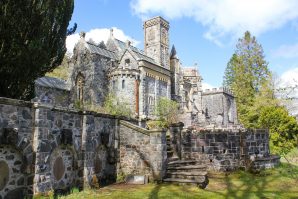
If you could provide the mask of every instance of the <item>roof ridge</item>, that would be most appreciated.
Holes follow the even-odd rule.
[[[101,48],[101,47],[95,44],[91,43],[87,41],[86,43],[90,45],[92,45],[99,48],[110,52],[115,53],[115,52],[105,48]]]

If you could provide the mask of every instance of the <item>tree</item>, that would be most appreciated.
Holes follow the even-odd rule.
[[[257,125],[260,128],[269,128],[270,132],[271,149],[273,153],[277,153],[284,156],[292,150],[297,145],[298,131],[298,125],[296,120],[294,117],[290,116],[286,108],[281,106],[266,106],[261,109]]]
[[[70,64],[69,66],[70,58],[68,57],[69,56],[65,54],[65,55],[61,64],[52,71],[51,72],[47,72],[45,75],[45,76],[57,78],[65,80],[68,80],[70,73]]]
[[[112,115],[123,116],[130,118],[132,117],[132,113],[133,114],[128,101],[122,98],[123,99],[119,99],[115,94],[111,93],[109,93],[106,97],[104,104],[104,108],[103,106],[105,112]]]
[[[244,35],[244,37],[239,39],[236,46],[236,50],[229,62],[225,71],[224,80],[223,85],[230,88],[233,92],[236,98],[238,113],[241,124],[242,123],[246,126],[246,120],[248,112],[249,107],[253,106],[256,95],[259,91],[263,83],[268,79],[271,74],[268,68],[268,64],[265,60],[263,50],[261,45],[257,43],[256,38],[247,31]]]
[[[168,128],[171,124],[176,123],[177,123],[179,119],[178,116],[178,103],[165,97],[160,97],[157,102],[157,104],[155,108],[155,115],[157,118],[157,120],[149,121],[147,122],[147,126],[149,129],[160,128]]]
[[[0,96],[21,99],[31,99],[33,92],[34,80],[39,77],[44,76],[46,72],[50,71],[61,63],[66,52],[65,41],[67,34],[67,27],[72,15],[74,4],[74,0],[53,0],[41,1],[29,0],[19,1],[1,0],[0,5],[0,14],[1,18],[0,23]]]
[[[261,45],[257,43],[255,37],[251,37],[250,33],[246,32],[243,38],[239,39],[235,52],[229,62],[225,71],[224,81],[223,84],[232,90],[236,98],[238,113],[241,123],[247,128],[268,128],[270,132],[270,139],[272,151],[281,155],[285,155],[297,144],[298,126],[297,122],[294,117],[290,116],[286,108],[282,105],[282,101],[276,97],[276,86],[273,80],[271,72],[268,69],[268,63],[265,61]]]

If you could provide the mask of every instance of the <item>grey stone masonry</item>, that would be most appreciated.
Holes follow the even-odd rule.
[[[3,198],[8,197],[21,198],[27,195],[32,195],[33,174],[34,168],[34,155],[32,147],[32,142],[33,138],[32,134],[33,128],[33,118],[34,118],[30,103],[22,101],[0,98],[0,166],[1,176],[7,175],[2,179],[0,190],[0,196]]]
[[[236,129],[215,129],[211,130],[205,129],[192,130],[184,129],[182,132],[182,146],[181,153],[183,159],[194,159],[208,165],[210,169],[224,171],[234,170],[241,167],[249,168],[253,166],[254,162],[259,159],[271,157],[269,149],[269,134],[268,130],[260,130],[262,129],[254,130],[240,129],[234,128]],[[278,163],[279,159],[272,163],[272,167]]]
[[[48,104],[33,103],[5,98],[0,98],[0,194],[1,198],[19,198],[30,197],[35,194],[43,194],[53,190],[60,193],[67,192],[73,187],[98,187],[115,182],[118,174],[122,172],[126,175],[136,174],[147,175],[152,180],[160,180],[164,172],[164,165],[166,158],[166,150],[165,131],[148,131],[133,124],[139,121],[91,112],[83,112],[71,109],[58,108]]]
[[[166,131],[162,130],[147,130],[139,127],[130,123],[124,121],[120,121],[120,129],[119,134],[120,144],[120,155],[119,159],[118,173],[121,172],[126,175],[130,174],[139,175],[147,175],[151,181],[154,180],[160,181],[164,175],[165,171],[165,162],[167,157],[166,150]]]

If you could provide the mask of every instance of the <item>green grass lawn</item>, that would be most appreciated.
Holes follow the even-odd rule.
[[[272,169],[263,171],[258,174],[252,174],[244,171],[240,171],[227,174],[223,173],[210,173],[209,184],[206,189],[203,190],[196,187],[187,185],[181,186],[169,184],[128,185],[120,184],[112,185],[95,190],[85,190],[81,192],[77,192],[60,198],[69,199],[89,199],[93,198],[112,199],[153,199],[157,198],[162,199],[172,199],[179,198],[195,199],[204,198],[208,199],[212,198],[219,199],[242,198],[281,199],[298,199],[298,166],[283,163],[279,168]]]
[[[283,157],[281,157],[281,162],[283,162],[287,163],[287,162],[287,160],[289,161],[290,163],[295,165],[298,166],[298,147],[296,148],[294,148],[291,152],[286,155],[286,157],[287,159],[286,161],[286,159]]]

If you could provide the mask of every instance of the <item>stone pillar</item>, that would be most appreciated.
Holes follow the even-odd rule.
[[[166,130],[151,130],[149,136],[150,134],[150,146],[151,150],[149,152],[151,165],[152,167],[152,177],[154,181],[161,181],[165,174],[166,168],[167,153],[166,148]]]
[[[34,107],[35,111],[34,116],[34,124],[35,124],[34,128],[33,145],[33,149],[36,155],[35,164],[35,174],[33,182],[33,194],[42,193],[46,193],[52,189],[50,178],[51,180],[51,170],[49,162],[52,146],[49,142],[48,137],[49,130],[48,129],[47,116],[47,112],[52,108],[45,105],[41,105],[35,102]]]
[[[171,99],[171,83],[169,80],[167,83],[167,98],[170,99]]]
[[[158,94],[158,87],[159,81],[157,75],[155,78],[155,83],[154,94],[155,104],[154,102],[155,108],[157,106],[157,102],[158,98],[157,100]]]
[[[91,138],[91,135],[92,125],[94,125],[94,117],[90,115],[83,114],[82,118],[83,122],[82,127],[82,145],[83,173],[83,187],[86,188],[90,188],[92,183],[92,178],[94,173],[93,168],[94,163],[93,160],[93,154],[92,143],[90,142]]]
[[[135,98],[136,102],[136,108],[135,106],[136,115],[139,116],[139,81],[137,78],[135,81],[135,96],[136,100]]]
[[[183,128],[184,124],[182,122],[178,122],[180,123],[173,124],[169,127],[170,131],[170,134],[171,146],[173,150],[173,158],[176,159],[176,158],[181,159],[181,132]]]
[[[144,97],[145,81],[146,81],[145,78],[144,73],[145,73],[143,69],[144,68],[139,69],[141,70],[140,77],[139,93],[139,115],[141,120],[144,115],[144,99],[145,101]]]

